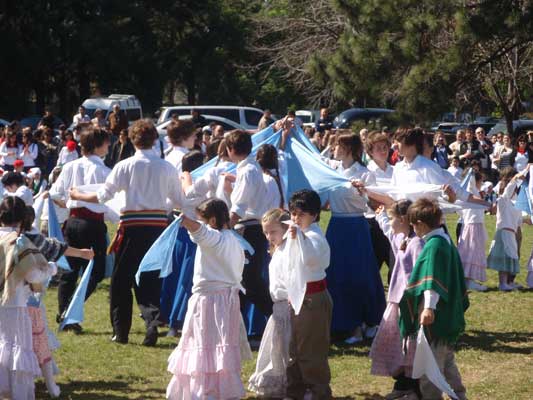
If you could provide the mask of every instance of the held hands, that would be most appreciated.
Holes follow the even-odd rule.
[[[69,190],[69,195],[70,199],[74,200],[78,200],[79,198],[80,192],[77,188],[73,187]]]
[[[448,195],[448,199],[450,203],[454,203],[456,201],[457,197],[455,192],[450,185],[444,185],[442,190],[447,197]]]
[[[94,258],[95,254],[93,250],[91,249],[80,249],[80,258],[87,259],[85,260],[90,260]]]
[[[358,190],[359,194],[363,195],[366,193],[366,189],[364,184],[365,183],[360,180],[357,180],[355,179],[351,181],[352,186]]]
[[[434,322],[434,318],[435,318],[434,314],[434,310],[429,308],[425,308],[420,315],[420,324],[425,326],[430,325]]]
[[[380,215],[385,209],[384,205],[380,205],[376,208],[375,213],[376,215]]]
[[[296,224],[292,224],[288,229],[290,236],[292,239],[296,239],[297,235],[297,226]]]

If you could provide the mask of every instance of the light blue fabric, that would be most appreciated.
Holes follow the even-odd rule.
[[[472,179],[474,177],[473,170],[471,167],[468,172],[462,181],[460,187],[461,185],[461,188],[468,191],[468,190],[470,186],[470,179]]]
[[[174,220],[162,233],[153,244],[143,258],[135,277],[137,285],[139,285],[141,273],[160,270],[160,277],[163,278],[167,277],[172,271],[172,258],[174,247],[176,241],[182,218],[181,217]]]
[[[62,330],[66,325],[79,323],[83,322],[84,318],[84,305],[88,286],[90,278],[93,268],[94,264],[94,260],[91,260],[85,269],[79,284],[72,298],[65,314],[65,316],[58,330]]]
[[[254,255],[255,253],[255,251],[249,242],[243,238],[243,237],[233,230],[230,230],[231,233],[236,237],[239,242],[240,245],[243,250],[243,251],[247,251],[250,255]]]
[[[313,153],[317,153],[318,154],[320,153],[316,146],[312,144],[310,140],[304,132],[301,127],[297,126],[294,133],[294,137],[310,151]]]
[[[53,202],[51,199],[48,199],[48,236],[56,239],[64,243],[64,238],[57,216]],[[66,271],[71,272],[72,270],[65,256],[61,256],[56,263],[58,267]]]
[[[114,269],[115,259],[115,254],[116,253],[112,252],[108,254],[106,254],[105,265],[105,278],[107,278],[111,277]],[[110,241],[109,236],[106,232],[106,248],[109,247]]]
[[[528,182],[524,181],[521,186],[515,203],[515,207],[519,210],[529,215],[533,215],[531,207],[531,200],[529,197],[529,186]],[[530,179],[533,179],[531,176]]]

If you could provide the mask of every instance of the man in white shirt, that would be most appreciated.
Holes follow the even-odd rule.
[[[264,183],[261,169],[251,154],[252,148],[252,141],[250,135],[246,132],[237,130],[230,133],[226,139],[227,149],[230,160],[238,165],[236,179],[231,196],[230,225],[233,227],[237,225],[243,228],[243,236],[251,245],[256,253],[248,256],[248,263],[244,269],[243,284],[246,291],[245,299],[254,304],[266,317],[272,313],[272,302],[267,284],[263,278],[266,266],[268,243],[263,233],[260,221],[268,206],[266,202],[267,187]],[[243,301],[241,307],[245,306]]]
[[[33,206],[33,195],[31,191],[28,187],[24,185],[24,179],[22,174],[14,172],[9,172],[2,176],[2,184],[5,189],[7,195],[21,198],[27,206]]]
[[[80,106],[78,112],[79,110],[78,114],[74,115],[73,119],[73,123],[75,126],[80,124],[82,123],[86,123],[91,122],[90,118],[86,113],[84,106]]]
[[[141,274],[139,286],[135,282],[135,275],[145,254],[167,226],[167,214],[173,207],[180,208],[183,204],[183,195],[179,178],[176,169],[152,150],[153,142],[159,136],[151,120],[138,120],[130,127],[129,136],[136,150],[135,155],[117,163],[107,178],[104,185],[97,193],[83,193],[75,189],[71,189],[70,198],[95,203],[105,203],[121,191],[125,191],[125,203],[121,209],[121,218],[117,234],[111,245],[116,255],[116,263],[111,282],[110,295],[110,311],[114,334],[113,339],[116,343],[127,343],[132,321],[132,308],[133,298],[131,290],[133,288],[147,330],[143,345],[152,347],[157,343],[158,333],[157,327],[162,323],[160,315],[160,294],[162,281],[159,277],[159,271],[146,272]]]
[[[64,232],[65,240],[71,247],[82,248],[92,248],[95,254],[93,268],[87,290],[86,299],[90,296],[105,275],[105,267],[107,244],[107,229],[102,211],[93,204],[69,199],[69,190],[74,187],[92,184],[103,184],[111,170],[104,165],[102,159],[107,153],[109,142],[109,134],[105,131],[91,126],[83,128],[80,138],[82,157],[64,165],[60,174],[48,193],[52,200],[66,205],[69,210],[69,217],[65,223]],[[58,290],[58,323],[60,323],[75,291],[80,271],[87,267],[89,261],[76,257],[66,257],[72,271],[61,274]],[[65,326],[65,330],[72,330],[78,334],[81,330],[81,326],[74,324]]]

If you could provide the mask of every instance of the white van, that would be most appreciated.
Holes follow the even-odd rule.
[[[251,130],[257,129],[259,121],[263,115],[263,111],[257,108],[237,106],[208,106],[197,105],[193,106],[170,106],[160,108],[160,113],[157,124],[160,124],[171,118],[174,115],[190,115],[192,109],[197,110],[202,115],[218,116],[233,121],[246,129]]]
[[[305,127],[309,126],[310,127],[314,127],[317,120],[320,119],[320,111],[318,110],[296,110],[295,113],[296,117],[300,118],[303,123],[304,128]]]
[[[85,100],[82,104],[90,118],[94,118],[94,112],[98,109],[103,109],[106,120],[114,105],[118,104],[122,110],[126,112],[128,119],[130,123],[142,118],[142,107],[140,102],[135,95],[119,94],[112,94],[107,97],[89,98]]]

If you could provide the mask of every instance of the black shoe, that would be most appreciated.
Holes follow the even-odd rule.
[[[128,339],[126,338],[119,337],[116,335],[114,335],[111,339],[111,341],[120,344],[128,344]]]
[[[68,324],[63,327],[63,330],[66,331],[71,331],[76,334],[81,334],[83,330],[83,329],[80,325],[76,323],[77,324]]]
[[[144,339],[142,343],[143,346],[147,346],[151,347],[156,345],[158,338],[158,332],[157,327],[151,327],[149,328],[148,328]]]

